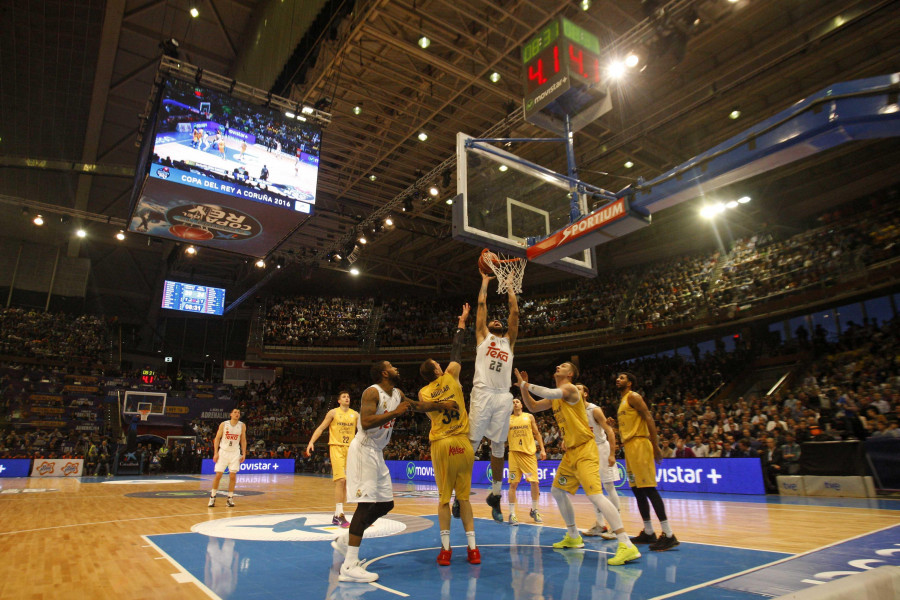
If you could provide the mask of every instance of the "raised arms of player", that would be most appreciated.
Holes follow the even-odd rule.
[[[593,417],[595,422],[603,428],[606,434],[610,449],[608,463],[609,461],[609,466],[613,466],[615,462],[616,442],[615,433],[612,427],[608,423],[604,413],[600,407],[595,407],[592,412]]]
[[[656,463],[660,463],[662,459],[661,451],[659,447],[657,428],[646,404],[641,395],[636,392],[629,392],[627,400],[629,405],[637,411],[647,424],[649,435],[654,454],[654,459]]]
[[[224,422],[220,424],[214,442],[214,454],[213,459],[216,463],[218,460],[219,451],[219,447],[224,431]]]
[[[531,419],[531,423],[533,436],[537,439],[540,449],[540,460],[546,460],[546,454],[544,445],[542,437],[536,423],[536,420],[532,414]]]
[[[330,409],[328,412],[322,422],[313,433],[306,449],[306,456],[309,457],[314,449],[314,444],[328,427],[329,427],[334,418],[335,410],[337,409]]]
[[[511,349],[514,347],[517,338],[519,321],[519,309],[516,295],[510,286],[508,289],[508,303],[509,315],[507,323],[507,336],[509,340]]]
[[[446,372],[451,374],[458,381],[461,369],[461,361],[462,347],[465,337],[466,322],[470,311],[469,303],[465,303],[462,308],[462,312],[458,318],[457,328],[452,340],[451,353],[450,357],[451,361],[447,367]]]
[[[479,292],[476,313],[476,344],[480,344],[489,334],[487,326],[487,309],[486,304],[488,288],[489,283],[493,276],[482,273],[482,284]]]
[[[546,410],[552,407],[551,399],[562,399],[571,405],[581,401],[581,397],[577,389],[572,383],[565,383],[559,388],[547,388],[528,383],[528,373],[514,369],[518,384],[522,392],[523,397],[523,401],[530,411],[535,412]],[[532,392],[544,399],[536,402],[532,396]]]
[[[400,402],[396,409],[382,414],[376,414],[378,406],[378,391],[374,388],[370,387],[364,392],[361,400],[360,415],[359,419],[363,430],[367,430],[382,426],[411,409],[409,399],[404,396],[404,401]]]

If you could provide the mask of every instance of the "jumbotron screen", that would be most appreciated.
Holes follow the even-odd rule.
[[[161,307],[167,309],[178,310],[198,314],[207,314],[222,315],[224,309],[225,289],[165,280]]]
[[[312,214],[316,196],[321,134],[318,127],[270,108],[252,104],[198,84],[177,79],[166,79],[163,85],[148,159],[129,223],[129,231],[253,256],[262,257]]]

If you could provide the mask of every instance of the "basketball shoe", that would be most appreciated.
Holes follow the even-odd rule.
[[[451,562],[452,553],[452,549],[444,549],[442,548],[436,560],[437,564],[444,566],[449,566]]]
[[[509,524],[513,526],[517,526],[519,525],[519,521],[516,515],[512,513],[510,513],[508,520],[509,520]]]
[[[535,523],[542,524],[543,522],[542,516],[540,512],[536,509],[531,509],[530,512],[530,516],[534,521]]]
[[[336,526],[340,526],[342,528],[349,528],[350,524],[346,519],[344,514],[342,512],[341,514],[333,517],[332,524]]]
[[[642,530],[638,536],[631,537],[630,540],[633,544],[651,544],[656,542],[657,538],[655,534],[649,534]]]
[[[619,542],[616,554],[606,562],[610,565],[621,565],[629,561],[635,560],[641,557],[641,554],[636,546],[627,546],[623,543]]]
[[[473,549],[467,549],[467,561],[471,564],[476,565],[481,564],[481,558],[480,551],[477,547]]]
[[[378,574],[370,572],[365,569],[363,561],[357,561],[351,565],[343,564],[340,569],[339,581],[346,582],[371,583],[378,579]]]
[[[486,503],[491,507],[492,511],[492,517],[495,521],[499,523],[503,523],[503,519],[502,512],[500,508],[501,502],[501,496],[490,493],[486,499]]]
[[[559,549],[566,548],[584,548],[583,538],[580,536],[574,538],[569,536],[567,531],[564,538],[560,541],[553,544],[553,548]]]
[[[209,501],[208,503],[208,507],[214,507],[216,499],[215,496],[210,495]]]
[[[675,535],[669,536],[661,534],[655,543],[650,544],[649,548],[653,551],[666,551],[671,549],[680,544]]]
[[[233,507],[236,505],[235,504],[232,497],[228,497],[226,501],[226,506],[229,507]]]

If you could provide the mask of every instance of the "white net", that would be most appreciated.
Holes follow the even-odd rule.
[[[522,283],[527,260],[523,258],[512,258],[497,254],[497,261],[487,261],[497,279],[498,289],[498,294],[505,294],[510,289],[517,294],[522,294]]]

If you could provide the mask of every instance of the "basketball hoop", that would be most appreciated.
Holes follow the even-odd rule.
[[[523,258],[509,257],[497,253],[497,260],[486,261],[490,267],[497,279],[498,287],[498,293],[502,294],[511,289],[515,294],[522,294],[522,283],[527,260]]]
[[[142,422],[143,421],[147,421],[149,417],[150,413],[150,409],[140,409],[138,411]]]

